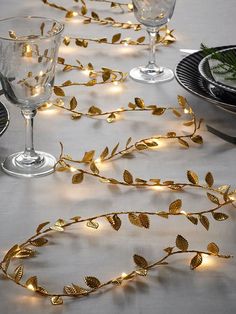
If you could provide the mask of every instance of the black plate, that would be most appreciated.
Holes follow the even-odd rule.
[[[7,128],[9,124],[9,113],[6,107],[0,102],[0,136],[4,133]]]
[[[192,54],[186,57],[179,62],[175,70],[175,76],[180,85],[190,92],[208,101],[226,109],[231,111],[236,112],[236,96],[232,93],[226,93],[222,91],[224,90],[219,89],[215,86],[206,82],[200,74],[198,68],[199,63],[204,57],[202,50]],[[218,47],[215,49],[220,50],[232,47],[236,47],[234,45],[232,46],[226,46]]]

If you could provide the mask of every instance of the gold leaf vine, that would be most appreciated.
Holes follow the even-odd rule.
[[[87,15],[88,10],[85,3],[82,5],[79,11],[73,11],[55,3],[51,2],[47,0],[41,0],[44,4],[56,9],[66,12],[65,16],[68,20],[77,16],[83,17],[83,23],[85,24],[89,24],[92,22],[96,23],[99,25],[109,25],[113,27],[125,29],[132,29],[136,31],[142,30],[141,29],[141,25],[137,23],[125,23],[117,21],[110,17],[102,18],[98,17],[100,16],[95,12],[93,11],[92,10],[91,15]]]
[[[23,288],[28,289],[42,296],[49,297],[53,305],[59,305],[63,304],[63,298],[68,297],[79,298],[87,296],[103,288],[110,286],[120,285],[124,282],[130,281],[140,276],[144,277],[148,275],[149,271],[159,266],[168,265],[168,261],[171,256],[183,254],[192,255],[190,262],[190,268],[193,270],[201,265],[205,256],[214,256],[220,258],[227,259],[232,256],[220,254],[219,247],[213,242],[209,243],[206,250],[197,250],[189,249],[189,243],[183,236],[179,235],[176,237],[174,246],[164,248],[165,255],[160,259],[151,263],[144,256],[133,254],[133,261],[135,265],[135,269],[128,273],[123,273],[105,282],[101,282],[98,278],[92,275],[85,276],[84,280],[86,287],[76,283],[68,284],[63,287],[63,292],[50,292],[44,287],[40,285],[39,280],[36,275],[23,280],[25,270],[22,264],[18,265],[13,272],[9,271],[11,261],[14,259],[21,259],[33,257],[37,252],[30,247],[39,247],[47,245],[49,241],[46,237],[48,233],[55,232],[62,232],[69,226],[80,223],[85,223],[88,228],[99,229],[99,224],[95,219],[105,219],[116,232],[120,229],[122,222],[119,215],[127,215],[130,223],[138,227],[142,227],[147,230],[150,224],[148,215],[158,215],[154,213],[146,213],[140,212],[139,215],[129,211],[129,213],[120,213],[104,214],[99,216],[82,219],[78,216],[71,218],[69,222],[59,218],[54,224],[46,228],[51,223],[47,221],[39,224],[34,235],[21,244],[14,245],[6,254],[0,264],[0,269],[7,278]]]

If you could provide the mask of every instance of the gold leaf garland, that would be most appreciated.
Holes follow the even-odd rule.
[[[99,38],[87,38],[81,37],[65,36],[63,40],[64,46],[68,46],[73,42],[78,46],[80,47],[87,48],[90,41],[91,42],[92,42],[100,44],[117,45],[134,46],[149,46],[149,44],[144,42],[145,40],[145,36],[138,37],[137,39],[127,38],[122,39],[121,37],[121,33],[116,33],[118,34],[114,34],[111,40],[105,37]],[[173,34],[174,30],[169,30],[167,26],[163,27],[162,27],[157,35],[156,40],[156,44],[161,44],[165,46],[169,45],[175,42],[176,40],[175,36]]]
[[[43,3],[53,8],[66,12],[65,14],[65,18],[70,19],[79,16],[83,18],[83,23],[85,24],[89,24],[92,22],[96,23],[99,25],[109,25],[113,27],[124,29],[132,29],[136,31],[142,30],[141,29],[141,25],[137,23],[127,23],[116,21],[112,18],[111,17],[101,18],[99,16],[96,12],[92,11],[90,15],[87,15],[88,11],[86,5],[82,5],[82,6],[79,11],[73,11],[55,3],[51,2],[47,0],[42,0]]]
[[[37,228],[35,234],[21,244],[14,245],[6,254],[0,264],[0,269],[6,277],[21,287],[32,291],[42,296],[50,298],[52,305],[62,305],[64,297],[72,297],[81,298],[89,295],[103,288],[114,285],[120,285],[126,281],[133,280],[140,276],[147,276],[150,270],[156,267],[166,265],[168,264],[167,260],[173,255],[186,254],[191,254],[190,267],[193,270],[201,265],[205,255],[226,259],[230,258],[230,255],[223,255],[219,253],[219,247],[213,242],[209,243],[205,251],[189,249],[189,243],[183,236],[179,235],[176,237],[175,246],[165,248],[163,252],[167,253],[160,259],[154,262],[149,262],[147,258],[140,255],[134,254],[133,259],[135,267],[129,274],[123,273],[119,276],[114,277],[105,282],[101,282],[98,278],[92,275],[86,276],[83,278],[87,287],[85,288],[78,284],[73,284],[65,285],[62,292],[53,292],[49,291],[44,287],[40,286],[40,280],[35,275],[23,280],[25,269],[23,265],[18,265],[12,274],[9,267],[12,260],[17,259],[19,254],[23,251],[28,250],[30,245],[34,245],[35,241],[40,242],[43,247],[48,241],[39,241],[43,235],[43,240],[51,232],[63,231],[69,226],[80,223],[86,223],[86,226],[94,228],[91,224],[96,224],[96,229],[99,228],[99,223],[94,220],[105,218],[112,226],[117,231],[119,231],[121,220],[119,217],[119,228],[114,226],[110,219],[113,214],[112,221],[117,221],[118,215],[135,215],[137,220],[139,218],[142,225],[142,219],[140,219],[140,215],[159,215],[156,213],[146,213],[140,212],[138,217],[136,213],[128,212],[130,213],[121,212],[119,213],[112,213],[83,219],[79,216],[71,218],[69,222],[59,219],[51,226],[47,228],[43,228],[48,224],[48,222],[40,224]],[[62,224],[63,226],[63,230],[57,230],[57,227]],[[142,226],[147,229],[146,223]],[[134,224],[132,219],[130,224]]]

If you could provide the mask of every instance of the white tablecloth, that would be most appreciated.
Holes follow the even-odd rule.
[[[175,256],[170,261],[170,265],[153,270],[148,277],[80,300],[67,300],[62,307],[51,307],[49,299],[36,296],[6,280],[0,281],[0,314],[47,313],[73,314],[112,313],[186,314],[193,313],[209,314],[234,313],[236,309],[236,284],[235,259],[223,260],[212,258],[196,271],[190,271],[188,266],[191,256]],[[38,275],[41,284],[51,290],[60,291],[65,284],[82,283],[85,275],[97,276],[102,282],[133,268],[132,254],[137,253],[152,261],[161,257],[163,248],[174,245],[176,235],[181,234],[188,239],[192,249],[205,249],[210,241],[216,242],[223,253],[235,255],[236,219],[235,211],[228,209],[230,219],[225,222],[217,222],[210,218],[210,228],[208,232],[201,226],[195,226],[182,217],[167,219],[151,218],[151,228],[147,231],[131,226],[123,217],[124,227],[117,233],[102,220],[100,231],[79,226],[72,231],[51,240],[54,244],[41,249],[37,257],[26,262],[26,277],[32,275]],[[117,210],[165,210],[170,202],[182,197],[185,210],[199,210],[210,206],[203,194],[192,190],[179,194],[174,192],[111,186],[99,183],[95,178],[88,178],[80,185],[71,185],[71,174],[57,173],[39,179],[20,179],[9,176],[0,171],[1,204],[0,209],[0,256],[16,242],[21,242],[32,234],[39,223],[79,215],[84,217]],[[99,152],[106,146],[113,147],[118,141],[124,145],[130,135],[136,140],[168,130],[182,130],[173,116],[152,117],[148,114],[126,114],[123,119],[112,124],[94,119],[83,118],[79,121],[72,121],[66,112],[55,110],[50,113],[40,112],[35,121],[35,143],[37,148],[59,156],[59,141],[64,142],[65,152],[79,159],[86,150],[95,149]],[[134,159],[121,159],[101,165],[101,171],[106,175],[120,178],[124,169],[128,169],[138,177],[147,178],[153,177],[171,180],[186,181],[186,171],[190,169],[198,173],[202,181],[209,170],[213,173],[217,185],[229,184],[235,187],[235,146],[224,141],[209,133],[204,126],[200,132],[204,139],[204,146],[194,145],[187,151],[174,142],[167,144],[163,142],[158,150],[136,154]],[[234,44],[236,11],[235,0],[208,0],[204,1],[178,0],[174,16],[170,24],[176,31],[177,42],[168,48],[159,47],[157,56],[160,64],[174,68],[181,58],[180,48],[198,49],[202,42],[212,46]],[[176,94],[186,96],[199,116],[210,122],[235,128],[235,115],[226,112],[188,93],[179,86],[175,80],[161,85],[142,85],[129,79],[121,86],[109,85],[66,89],[67,95],[76,95],[81,110],[86,110],[92,105],[97,105],[104,109],[111,109],[126,105],[136,97],[140,97],[150,104],[177,104]],[[71,63],[78,59],[83,63],[92,62],[97,69],[103,66],[129,71],[133,67],[145,63],[148,57],[147,50],[140,47],[125,47],[91,44],[87,49],[71,46],[61,49],[60,55]],[[63,19],[63,12],[48,7],[38,0],[0,0],[0,17],[19,15],[36,15]],[[0,159],[13,152],[21,150],[24,144],[24,125],[19,110],[0,97],[7,104],[11,115],[10,127],[0,140]],[[110,37],[121,30],[97,25],[84,25],[75,21],[66,24],[65,34],[84,36]],[[87,81],[86,77],[77,72],[57,73],[57,83],[69,79]],[[132,15],[113,13],[116,19],[135,21]],[[108,6],[100,4],[101,8],[96,10],[102,16],[109,16]],[[138,36],[144,32],[136,33],[122,30],[123,37]],[[73,5],[73,1],[58,1],[68,6]]]

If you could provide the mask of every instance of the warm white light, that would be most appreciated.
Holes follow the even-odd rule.
[[[113,85],[118,86],[119,82],[118,84],[118,81],[114,81],[113,84]]]
[[[189,110],[185,108],[184,111],[185,114],[188,114],[189,112]]]
[[[121,275],[121,277],[123,280],[126,276],[127,278],[127,275],[124,271]]]
[[[78,14],[77,12],[73,12],[72,14],[74,17],[79,15]]]
[[[71,172],[76,172],[78,170],[76,168],[71,166],[70,169]]]
[[[95,163],[100,163],[101,162],[101,158],[97,158],[95,161]]]
[[[91,71],[87,69],[85,70],[83,70],[82,73],[87,76],[89,76],[89,75]]]
[[[181,210],[180,213],[186,216],[187,216],[187,213],[183,210]]]
[[[28,284],[30,285],[27,285],[27,288],[32,291],[35,291],[35,289],[33,285],[32,284]]]
[[[42,71],[41,72],[40,70],[39,75],[41,78],[44,74],[44,72]]]
[[[209,268],[210,267],[215,265],[216,263],[216,261],[215,257],[205,254],[202,254],[202,262],[201,267]]]
[[[131,21],[127,21],[127,24],[132,24],[132,22]]]

